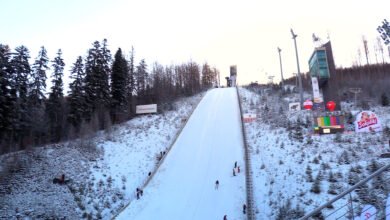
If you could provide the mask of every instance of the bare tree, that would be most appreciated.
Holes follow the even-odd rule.
[[[380,37],[378,37],[376,38],[377,42],[377,48],[376,46],[377,52],[379,52],[382,58],[382,64],[386,63],[385,62],[384,57],[384,50],[382,42]]]
[[[369,56],[368,58],[369,52],[367,42],[367,38],[366,40],[365,36],[362,36],[362,37],[364,48],[365,56],[366,54],[367,65],[369,65]]]

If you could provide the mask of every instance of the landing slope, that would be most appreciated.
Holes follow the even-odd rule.
[[[242,138],[240,127],[240,117],[236,92],[234,88],[226,88],[224,89],[214,89],[207,93],[196,109],[159,170],[145,189],[143,197],[139,200],[132,202],[130,206],[119,215],[116,219],[222,219],[225,214],[230,219],[246,219],[242,212],[242,206],[245,202],[245,186]],[[233,169],[236,160],[242,171],[233,177]],[[219,188],[215,190],[215,182],[218,178],[220,183]]]

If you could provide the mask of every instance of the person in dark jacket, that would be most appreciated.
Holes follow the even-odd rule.
[[[246,204],[243,204],[243,214],[246,214]]]
[[[217,180],[216,179],[215,185],[215,189],[218,189],[219,185],[219,181]]]

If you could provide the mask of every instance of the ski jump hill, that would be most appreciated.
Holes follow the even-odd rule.
[[[235,88],[217,88],[209,91],[202,99],[158,170],[143,191],[143,196],[133,202],[115,218],[119,219],[130,219],[134,220],[155,219],[168,219],[172,220],[193,219],[222,219],[226,214],[228,219],[247,219],[242,211],[242,207],[246,200],[244,150],[239,105]],[[236,176],[232,176],[235,161],[240,168],[240,173],[235,169]],[[219,183],[218,189],[215,184],[218,179]]]

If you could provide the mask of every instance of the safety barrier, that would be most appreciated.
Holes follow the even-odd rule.
[[[253,187],[253,182],[251,165],[251,161],[249,151],[247,144],[247,142],[244,123],[243,118],[242,110],[242,106],[240,97],[238,87],[236,87],[237,95],[239,106],[239,110],[241,122],[241,126],[243,138],[244,150],[245,168],[246,182],[247,212],[247,219],[250,220],[254,220],[256,217],[254,211]]]
[[[346,190],[331,200],[312,211],[301,218],[301,220],[314,219],[315,219],[318,214],[324,209],[331,206],[333,204],[341,199],[345,198],[345,196],[350,195],[351,192],[358,189],[359,187],[368,182],[368,181],[381,174],[390,168],[390,164],[387,165],[382,167],[366,178],[362,180],[347,190]],[[354,202],[350,201],[349,202],[343,205],[341,205],[332,212],[327,214],[324,218],[325,219],[348,219],[346,215],[356,216],[356,213],[353,212],[354,208],[353,207],[353,203]],[[376,212],[370,216],[366,216],[365,220],[366,219],[375,219],[377,214]],[[383,181],[385,184],[388,183],[389,179],[387,179]],[[362,210],[362,212],[368,211],[366,210]],[[386,197],[388,196],[387,194]],[[348,211],[343,211],[346,210]]]

